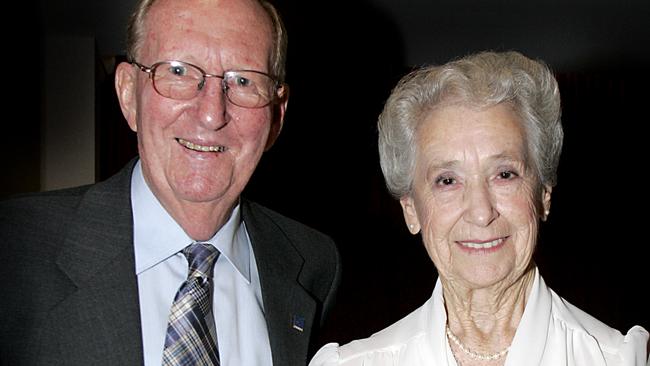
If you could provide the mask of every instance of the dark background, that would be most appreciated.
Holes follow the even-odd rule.
[[[398,203],[386,193],[376,151],[376,119],[393,85],[400,77],[418,65],[443,62],[482,49],[517,50],[548,62],[561,84],[565,141],[549,222],[543,225],[536,260],[548,284],[570,302],[624,332],[637,323],[650,330],[650,317],[646,298],[649,286],[646,226],[648,219],[647,173],[648,71],[650,64],[650,16],[648,0],[608,1],[446,1],[335,0],[324,2],[300,1],[275,1],[289,30],[288,80],[292,92],[284,129],[275,147],[264,157],[244,195],[331,235],[337,243],[345,266],[339,300],[322,340],[344,342],[372,334],[414,310],[430,296],[437,274],[419,240],[407,232]],[[39,190],[40,130],[46,96],[39,87],[44,63],[43,40],[50,35],[82,34],[96,37],[97,76],[96,81],[97,179],[105,179],[135,154],[134,140],[116,105],[110,71],[102,60],[123,55],[124,21],[134,1],[51,1],[15,6],[8,13],[18,17],[21,26],[3,28],[9,53],[3,62],[5,96],[4,141],[1,145],[3,172],[1,195]],[[75,72],[73,65],[61,72]]]

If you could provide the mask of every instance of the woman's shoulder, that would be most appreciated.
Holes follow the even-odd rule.
[[[370,337],[365,339],[356,340],[342,346],[337,343],[331,343],[327,344],[320,349],[312,359],[308,366],[365,366],[370,365],[374,366],[395,365],[400,358],[405,344],[400,344],[386,345],[382,347],[378,347],[372,344],[374,339]]]
[[[375,366],[392,365],[398,360],[405,357],[404,352],[409,352],[409,349],[417,349],[425,336],[427,331],[426,325],[431,299],[425,304],[397,322],[367,338],[355,340],[342,346],[336,343],[330,343],[322,347],[313,358],[308,366],[340,366],[371,365]]]
[[[421,350],[428,345],[422,335],[417,335],[407,340],[391,343],[387,343],[373,335],[368,338],[356,340],[341,346],[336,343],[330,343],[324,346],[318,351],[309,364],[309,366],[390,366],[400,363],[403,364],[409,364],[408,362],[404,363],[404,360],[418,358],[422,354]]]
[[[553,306],[552,314],[554,322],[571,334],[575,341],[582,339],[586,342],[596,342],[609,365],[645,365],[647,354],[648,333],[642,326],[634,326],[624,335],[619,331],[607,325],[586,312],[580,309],[553,292]]]

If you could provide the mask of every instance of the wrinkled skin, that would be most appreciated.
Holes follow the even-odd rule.
[[[116,77],[116,87],[122,110],[132,130],[137,131],[139,152],[145,180],[163,206],[194,240],[207,240],[220,228],[227,219],[265,150],[273,144],[279,132],[286,106],[286,99],[279,105],[271,105],[261,108],[244,108],[231,104],[225,97],[218,78],[209,78],[198,96],[190,100],[175,100],[163,97],[156,92],[148,75],[130,64],[123,63],[118,66]],[[145,20],[145,33],[136,61],[148,66],[163,60],[178,60],[195,64],[212,74],[221,74],[226,70],[245,69],[269,72],[269,62],[273,44],[271,20],[256,1],[204,0],[177,1],[160,0],[153,5]],[[190,149],[179,142],[179,138],[197,145],[224,148],[223,152],[212,151],[201,152]]]
[[[550,207],[551,187],[541,187],[528,160],[525,135],[517,116],[506,103],[486,108],[475,108],[457,104],[452,104],[434,109],[417,129],[417,156],[412,192],[400,200],[407,225],[412,233],[420,232],[427,251],[438,270],[442,285],[450,326],[458,336],[476,349],[497,350],[505,348],[509,344],[525,307],[525,299],[532,279],[531,262],[536,243],[539,220],[543,218]]]

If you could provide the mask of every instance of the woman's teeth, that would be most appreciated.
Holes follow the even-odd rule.
[[[461,245],[469,248],[476,249],[488,249],[496,246],[502,243],[505,239],[506,238],[500,238],[492,241],[483,243],[467,242],[459,242]]]
[[[192,142],[185,140],[181,138],[176,138],[176,139],[179,143],[187,148],[195,151],[206,152],[224,152],[226,151],[226,147],[221,145],[207,146],[192,143]]]

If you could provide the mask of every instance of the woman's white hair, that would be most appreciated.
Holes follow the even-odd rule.
[[[390,95],[378,120],[380,164],[389,190],[394,197],[400,198],[411,193],[416,156],[416,135],[419,124],[426,119],[430,112],[437,107],[454,103],[481,108],[507,103],[519,116],[526,136],[528,148],[528,162],[534,170],[541,185],[555,186],[557,178],[557,169],[563,141],[563,132],[561,124],[560,97],[557,82],[549,69],[543,62],[532,60],[517,52],[483,52],[467,56],[440,66],[428,66],[415,70],[401,79]]]

